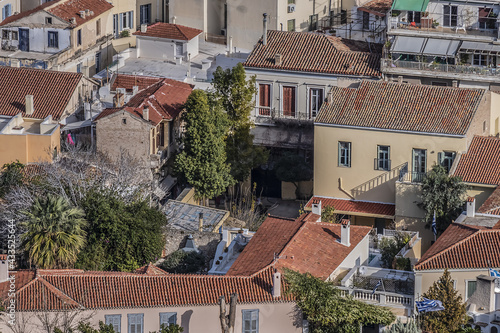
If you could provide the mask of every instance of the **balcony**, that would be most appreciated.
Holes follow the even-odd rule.
[[[400,169],[399,181],[402,182],[421,183],[424,179],[426,176],[426,172],[421,172],[413,171],[408,169],[408,164],[405,165],[407,166]]]
[[[255,119],[255,123],[260,124],[274,124],[278,122],[291,123],[308,123],[313,124],[314,118],[310,117],[307,111],[297,110],[288,115],[283,112],[283,110],[277,110],[276,108],[266,107],[258,106],[260,107],[255,107],[255,113],[256,117]]]

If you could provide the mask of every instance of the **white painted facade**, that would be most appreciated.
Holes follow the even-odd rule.
[[[136,36],[137,54],[137,58],[143,58],[160,59],[174,61],[176,57],[182,56],[184,61],[188,61],[188,54],[190,54],[191,60],[199,54],[199,35],[188,41],[182,40],[175,40],[164,38],[141,36]],[[179,47],[182,47],[182,53],[178,53]]]

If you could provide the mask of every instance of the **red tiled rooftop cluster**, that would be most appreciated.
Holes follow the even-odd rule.
[[[456,169],[454,173],[455,176],[460,176],[464,182],[494,185],[500,185],[500,138],[496,137],[491,137],[475,136],[472,141],[466,153],[461,155]]]

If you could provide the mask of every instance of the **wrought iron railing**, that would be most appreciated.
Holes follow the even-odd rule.
[[[410,278],[410,272],[399,275],[395,275],[394,278],[379,278],[371,276],[365,276],[357,274],[353,277],[353,287],[366,290],[372,290],[380,283],[376,290],[379,291],[401,294],[410,295],[414,295],[414,280]]]
[[[443,72],[455,74],[475,75],[484,76],[496,77],[500,78],[500,68],[483,66],[463,65],[458,65],[433,63],[429,63],[413,61],[396,60],[385,58],[387,59],[381,59],[381,67],[382,71],[386,70],[388,71],[397,69],[439,72]]]

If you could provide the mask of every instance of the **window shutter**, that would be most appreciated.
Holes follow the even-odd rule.
[[[175,313],[169,317],[168,321],[169,325],[175,325],[177,322],[177,313]]]
[[[2,7],[2,19],[3,21],[6,17],[6,6]]]
[[[134,26],[133,21],[133,11],[129,11],[128,14],[129,18],[128,22],[129,28],[132,28]]]
[[[342,154],[341,148],[341,144],[342,143],[338,142],[338,166],[339,166],[343,165],[341,163],[341,152]]]
[[[123,29],[123,15],[125,14],[121,13],[119,15],[119,31],[122,31]]]
[[[444,152],[438,152],[438,164],[442,166],[443,165],[444,157]]]

